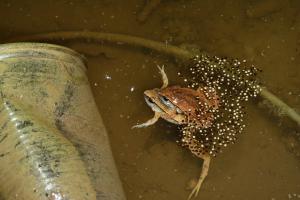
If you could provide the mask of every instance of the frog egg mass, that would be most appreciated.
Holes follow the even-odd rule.
[[[177,74],[181,77],[183,77],[189,88],[195,89],[199,88],[205,95],[208,100],[215,98],[215,102],[217,101],[214,106],[209,105],[200,101],[197,110],[198,114],[197,117],[202,118],[203,114],[207,113],[211,113],[211,119],[206,119],[212,122],[209,127],[205,127],[197,125],[194,120],[189,120],[187,124],[180,127],[182,134],[182,138],[179,142],[184,146],[194,150],[194,154],[208,154],[215,157],[222,147],[224,147],[235,142],[238,134],[242,132],[245,126],[243,121],[245,110],[242,104],[251,97],[256,97],[260,91],[256,78],[257,73],[259,70],[253,66],[248,66],[245,60],[241,62],[235,59],[226,59],[213,56],[209,56],[204,54],[196,57],[189,62],[187,72]],[[187,74],[184,76],[181,74]],[[217,95],[212,95],[214,93]]]

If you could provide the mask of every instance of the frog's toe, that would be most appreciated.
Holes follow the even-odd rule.
[[[201,184],[199,181],[198,183],[193,189],[188,198],[188,200],[190,200],[195,197],[197,197],[201,186]]]
[[[168,78],[164,70],[164,66],[163,64],[161,68],[158,64],[157,66],[162,77],[163,84],[161,88],[166,88],[168,85]]]
[[[143,128],[148,126],[150,126],[145,123],[141,124],[138,124],[131,127],[131,129],[139,128]]]

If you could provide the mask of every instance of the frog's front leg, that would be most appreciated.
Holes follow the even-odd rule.
[[[139,124],[132,126],[132,130],[134,128],[142,128],[147,127],[154,124],[155,123],[156,123],[161,116],[162,115],[158,112],[155,112],[154,117],[145,122],[146,123]]]
[[[167,87],[168,85],[168,78],[164,70],[164,64],[161,68],[158,64],[157,66],[162,77],[163,84],[161,88],[162,89]]]

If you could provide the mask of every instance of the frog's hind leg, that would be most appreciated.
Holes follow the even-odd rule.
[[[206,155],[200,157],[204,160],[200,176],[196,185],[190,194],[188,198],[188,200],[192,199],[193,197],[197,197],[199,191],[204,180],[208,174],[209,167],[211,158],[209,157],[211,156]]]
[[[156,123],[161,116],[162,115],[158,112],[155,112],[154,116],[152,116],[154,117],[145,122],[141,124],[139,124],[132,126],[132,130],[134,128],[142,128],[147,127],[154,124],[155,123]]]
[[[163,64],[161,68],[158,64],[157,66],[162,77],[163,84],[161,88],[162,88],[162,89],[167,87],[168,85],[168,78],[164,70],[164,66]]]

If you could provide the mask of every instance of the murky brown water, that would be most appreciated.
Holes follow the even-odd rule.
[[[138,0],[124,1],[67,1],[8,1],[2,0],[0,4],[1,22],[0,20],[1,41],[5,42],[5,38],[19,35],[61,30],[83,30],[102,31],[135,35],[176,45],[189,44],[197,45],[202,50],[218,55],[243,58],[251,61],[263,69],[262,79],[266,86],[294,108],[300,110],[300,2],[296,0],[276,1],[264,0],[265,7],[257,4],[258,1],[193,0],[185,1],[162,1],[144,23],[139,23],[136,18],[146,2]],[[125,47],[111,46],[75,41],[63,44],[86,54],[88,59],[88,74],[95,97],[109,134],[114,154],[127,197],[131,200],[140,199],[148,200],[153,199],[186,199],[190,191],[185,189],[188,182],[199,175],[202,161],[194,157],[186,150],[176,145],[176,127],[163,121],[146,129],[132,130],[131,126],[138,122],[144,121],[154,115],[144,102],[142,93],[146,89],[161,86],[156,64],[164,64],[172,84],[177,81],[175,73],[179,70],[175,63],[163,56]],[[299,132],[294,124],[278,126],[280,121],[267,115],[265,110],[259,109],[256,104],[250,103],[248,109],[247,128],[236,144],[231,146],[211,162],[211,168],[197,199],[226,199],[230,200],[251,199],[265,200],[300,199],[300,152],[299,141],[292,136]]]

